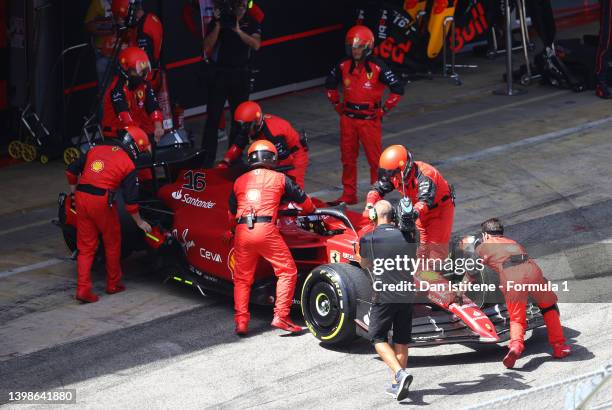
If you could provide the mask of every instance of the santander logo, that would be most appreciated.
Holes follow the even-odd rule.
[[[183,194],[182,189],[178,189],[180,190],[171,193],[172,198],[176,200],[195,207],[207,209],[211,209],[215,207],[216,203],[211,201],[202,200],[193,196],[188,193]]]

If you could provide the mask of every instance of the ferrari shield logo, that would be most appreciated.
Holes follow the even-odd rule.
[[[232,279],[233,279],[235,266],[235,252],[234,248],[231,248],[228,255],[227,260],[227,266],[230,271],[232,275]]]
[[[332,251],[334,250],[330,251],[330,262],[335,263],[340,263],[340,253],[337,251]]]
[[[144,91],[142,90],[138,90],[137,92],[137,96],[139,99],[143,99],[144,95]]]
[[[112,149],[113,152],[119,151],[120,148],[116,146],[115,145]]]
[[[351,83],[350,79],[346,78],[345,80],[344,78],[344,86],[347,87],[351,84]]]

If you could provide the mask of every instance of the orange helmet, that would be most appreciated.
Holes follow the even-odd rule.
[[[404,179],[408,176],[413,167],[414,163],[412,155],[403,145],[393,145],[386,148],[381,155],[379,161],[379,170],[380,176],[391,178],[399,174]]]
[[[278,154],[275,146],[269,140],[257,140],[250,145],[247,155],[247,161],[250,167],[258,167],[273,168],[276,166]]]
[[[262,109],[256,102],[251,101],[247,101],[240,104],[236,109],[234,115],[234,119],[239,125],[241,133],[245,133],[250,137],[252,137],[262,129],[264,120]]]
[[[132,156],[133,158],[137,158],[140,154],[146,152],[150,148],[150,144],[148,136],[142,129],[136,126],[128,126],[124,128],[122,138],[121,136],[121,141],[123,145],[128,151]]]
[[[151,68],[150,62],[146,52],[138,47],[131,46],[133,47],[128,47],[121,51],[118,58],[120,69],[123,75],[127,77],[130,70],[135,70],[138,75],[143,78],[150,72]]]
[[[348,56],[352,56],[352,48],[357,48],[364,47],[364,57],[368,56],[372,53],[374,46],[375,39],[373,34],[371,30],[367,27],[363,25],[355,25],[347,32],[345,40],[346,50]]]

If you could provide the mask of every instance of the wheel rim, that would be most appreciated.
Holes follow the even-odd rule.
[[[329,283],[323,282],[319,282],[313,286],[310,294],[309,303],[309,309],[312,316],[312,320],[317,327],[325,329],[330,328],[337,324],[341,312],[340,311],[338,299],[333,287]]]
[[[68,148],[64,151],[64,161],[66,165],[69,165],[80,157],[80,153],[79,152],[76,148],[72,147]]]
[[[330,313],[331,309],[331,303],[328,297],[323,293],[319,293],[316,298],[315,301],[315,305],[317,312],[320,316],[325,317]]]
[[[43,164],[47,164],[49,159],[48,158],[46,155],[41,155],[40,160],[41,163]]]
[[[8,148],[9,154],[12,158],[16,159],[20,159],[22,155],[22,144],[19,140],[14,140],[9,144]]]
[[[28,162],[32,162],[36,157],[36,149],[37,148],[32,145],[28,144],[23,146],[22,157],[24,161]]]

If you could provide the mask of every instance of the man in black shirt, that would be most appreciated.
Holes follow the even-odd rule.
[[[413,288],[413,280],[410,259],[416,259],[416,245],[410,232],[404,232],[395,225],[395,213],[391,204],[386,199],[377,202],[371,210],[370,220],[376,220],[376,228],[361,238],[359,245],[362,267],[369,271],[372,277],[374,289],[369,317],[369,334],[374,347],[381,358],[393,372],[394,379],[391,388],[386,391],[400,401],[406,398],[413,377],[406,372],[408,353],[408,345],[411,341]],[[388,342],[388,333],[393,327],[393,348]],[[393,269],[387,269],[392,263]]]
[[[218,125],[224,110],[225,100],[229,101],[232,117],[236,108],[239,104],[248,100],[250,89],[250,74],[248,66],[253,50],[258,50],[261,42],[261,25],[247,14],[247,0],[224,0],[231,6],[223,11],[217,8],[214,11],[214,18],[207,28],[207,33],[204,39],[204,51],[209,60],[209,74],[207,110],[207,119],[204,131],[202,147],[208,152],[205,159],[205,166],[212,166],[216,157],[218,134]],[[229,138],[229,147],[233,144],[238,127],[233,121]]]

